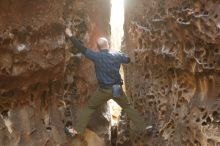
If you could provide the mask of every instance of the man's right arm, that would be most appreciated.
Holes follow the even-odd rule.
[[[70,38],[70,39],[76,48],[78,49],[80,53],[82,53],[88,58],[94,61],[98,58],[98,53],[93,51],[90,49],[89,49],[82,45],[82,43],[80,43],[80,41],[73,36],[71,37]]]
[[[70,29],[68,28],[66,28],[65,32],[69,39],[71,40],[74,45],[79,51],[79,52],[83,53],[86,57],[94,61],[98,58],[99,54],[98,56],[98,53],[91,50],[87,48],[74,36],[73,35]]]
[[[79,52],[85,54],[85,53],[87,49],[84,45],[81,44],[83,43],[79,43],[81,42],[77,39],[76,38],[75,36],[70,36],[72,37],[69,37],[71,41],[78,50]]]
[[[87,48],[83,46],[82,42],[81,44],[80,42],[73,34],[71,30],[68,28],[66,28],[65,31],[65,33],[70,40],[71,40],[74,45],[79,51],[80,52],[84,54],[86,52]]]

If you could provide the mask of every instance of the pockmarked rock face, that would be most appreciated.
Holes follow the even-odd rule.
[[[125,117],[121,124],[117,143],[122,144],[130,139],[131,143],[138,146],[147,145],[151,146],[155,145],[166,146],[214,146],[220,144],[220,125],[219,121],[220,95],[220,57],[220,5],[219,1],[211,0],[199,0],[195,1],[181,0],[170,0],[166,1],[156,0],[136,0],[138,1],[126,0],[126,7],[125,38],[126,46],[124,49],[132,58],[133,63],[125,67],[125,75],[127,83],[127,91],[135,108],[141,112],[145,119],[147,125],[154,125],[152,135],[147,135],[143,133],[137,133],[132,131],[128,134],[133,125]]]
[[[98,36],[107,34],[108,26],[108,18],[104,11],[108,12],[106,8],[103,12],[96,15],[96,19],[91,20],[99,10],[97,3],[107,7],[107,1],[102,1],[96,0],[88,2],[84,0],[82,1],[60,0],[36,0],[32,1],[26,0],[10,0],[1,0],[0,3],[0,146],[58,146],[70,144],[63,129],[65,125],[74,125],[79,114],[80,109],[92,94],[96,86],[96,81],[92,63],[79,55],[75,55],[76,50],[65,37],[64,32],[65,28],[69,27],[73,30],[74,34],[88,46],[94,48],[94,41]]]
[[[64,65],[64,53],[65,51],[64,46],[65,38],[63,33],[64,25],[64,21],[62,17],[63,10],[65,3],[61,1],[54,3],[50,0],[42,1],[39,0],[35,1],[8,1],[4,0],[0,2],[0,32],[0,42],[1,46],[0,51],[1,53],[0,58],[0,77],[1,81],[0,86],[1,89],[23,88],[27,88],[31,84],[38,82],[40,79],[42,83],[48,79],[48,78],[52,80],[58,78],[58,76],[62,74],[62,69]],[[47,74],[42,72],[49,68],[51,69]],[[43,73],[38,76],[34,75],[38,71]],[[38,77],[44,75],[44,77]]]

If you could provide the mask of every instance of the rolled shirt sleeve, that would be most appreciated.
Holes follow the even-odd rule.
[[[81,43],[80,42],[75,36],[73,36],[69,38],[77,49],[78,49],[79,52],[84,53],[86,53],[84,52],[88,49]]]
[[[83,54],[88,58],[93,61],[97,60],[99,55],[98,56],[99,53],[94,51],[90,49],[86,49],[86,50]]]

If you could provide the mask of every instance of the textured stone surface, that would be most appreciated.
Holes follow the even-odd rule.
[[[125,67],[125,77],[127,92],[134,107],[140,111],[146,120],[146,124],[154,125],[153,133],[149,134],[136,132],[134,126],[124,114],[121,118],[117,139],[118,145],[153,146],[213,146],[220,145],[219,133],[220,111],[220,58],[220,30],[220,3],[216,0],[147,0],[126,0],[125,46],[124,50],[131,56],[133,63]],[[109,30],[109,1],[97,0],[88,1],[84,0],[37,0],[33,1],[23,0],[0,0],[0,7],[0,139],[0,146],[39,146],[70,145],[71,140],[67,138],[63,130],[65,124],[74,125],[83,106],[96,88],[97,84],[92,63],[82,56],[73,54],[68,50],[75,50],[65,38],[63,31],[65,26],[69,26],[80,39],[89,47],[95,49],[95,41],[98,36],[108,36]],[[101,136],[108,136],[108,118],[104,118],[101,113],[108,110],[105,106],[94,115],[88,127]],[[87,130],[85,137],[92,140],[103,144],[101,139],[91,132]],[[79,145],[85,146],[89,144],[79,140]]]
[[[126,20],[125,31],[126,35],[125,39],[126,45],[125,50],[132,56],[133,63],[126,68],[126,77],[128,94],[134,107],[138,109],[146,119],[146,123],[154,125],[153,133],[149,136],[133,132],[133,127],[126,118],[121,123],[118,138],[118,143],[123,143],[130,139],[134,145],[140,146],[144,145],[175,146],[212,146],[219,145],[220,141],[220,127],[219,120],[220,96],[219,86],[220,64],[219,60],[220,44],[220,5],[219,1],[198,0],[194,1],[186,0],[153,0],[149,1],[143,0],[126,0]]]
[[[23,0],[1,0],[0,3],[0,114],[0,146],[41,146],[68,145],[69,142],[63,130],[64,124],[75,124],[77,118],[81,108],[96,88],[96,81],[93,67],[91,63],[83,57],[79,57],[70,53],[71,43],[65,39],[64,32],[64,27],[69,26],[80,39],[89,47],[95,47],[94,40],[100,35],[104,35],[108,34],[109,27],[108,22],[109,17],[108,13],[109,1],[103,1],[97,0],[89,1],[55,0],[37,0],[33,1]],[[108,121],[99,115],[99,123],[104,127],[108,126]],[[104,10],[98,9],[100,5],[107,7]],[[98,132],[102,133],[103,130],[104,128]],[[93,130],[98,130],[93,126]],[[100,113],[104,111],[100,109]],[[97,120],[97,116],[93,119]]]

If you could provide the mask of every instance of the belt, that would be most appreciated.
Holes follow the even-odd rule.
[[[118,83],[114,84],[100,84],[100,88],[107,89],[112,88],[112,86],[118,84],[118,85],[122,85],[122,83]]]
[[[100,85],[100,88],[107,89],[113,88],[111,87],[114,85]]]

